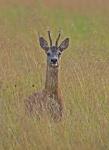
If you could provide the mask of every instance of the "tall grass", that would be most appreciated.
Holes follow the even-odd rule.
[[[81,15],[81,12],[77,14],[65,11],[62,9],[48,9],[43,7],[29,8],[28,7],[15,5],[0,10],[0,150],[54,150],[77,150],[81,149],[86,150],[109,150],[109,100],[109,45],[108,41],[109,37],[109,33],[108,29],[109,25],[108,16]],[[60,80],[64,101],[65,108],[64,117],[62,121],[58,123],[55,123],[49,119],[43,118],[39,121],[34,117],[29,117],[25,114],[24,107],[24,99],[32,93],[41,89],[44,87],[46,64],[46,57],[43,50],[40,49],[37,37],[37,31],[38,31],[47,38],[46,31],[48,27],[52,30],[53,40],[57,35],[57,31],[61,26],[62,32],[62,36],[61,40],[66,36],[70,37],[70,48],[64,52],[60,64]]]

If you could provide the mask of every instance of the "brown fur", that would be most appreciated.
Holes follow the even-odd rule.
[[[61,42],[60,46],[58,46],[58,42],[60,38],[60,31],[59,33],[55,43],[55,47],[53,44],[52,46],[52,41],[50,31],[48,31],[49,40],[50,42],[50,46],[49,46],[47,41],[41,36],[39,34],[39,42],[41,47],[45,52],[47,55],[47,63],[46,78],[45,87],[43,91],[36,93],[35,93],[31,96],[27,98],[25,102],[26,102],[26,106],[27,112],[29,112],[31,114],[36,114],[39,116],[41,116],[41,114],[46,114],[47,112],[47,116],[50,115],[53,120],[59,120],[62,118],[63,110],[63,104],[60,91],[59,88],[58,71],[59,68],[58,63],[60,56],[63,50],[66,50],[64,49],[68,48],[69,42],[69,38],[65,38],[64,41]]]
[[[53,68],[48,65],[47,66],[46,78],[45,89],[40,92],[35,93],[27,98],[25,102],[26,104],[26,109],[29,114],[36,115],[40,118],[40,116],[46,113],[50,115],[53,120],[57,120],[56,121],[61,119],[62,117],[63,111],[63,107],[62,103],[63,104],[61,96],[58,85],[58,68]]]

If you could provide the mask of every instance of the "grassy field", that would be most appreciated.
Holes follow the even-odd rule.
[[[0,150],[109,150],[109,15],[104,12],[106,11],[100,11],[94,14],[94,12],[74,11],[66,9],[57,6],[52,8],[39,1],[34,2],[28,0],[18,1],[6,1],[0,0],[0,75]],[[70,38],[70,47],[62,54],[60,73],[60,79],[61,87],[64,99],[65,113],[63,120],[58,123],[43,118],[39,121],[34,117],[29,117],[25,114],[24,107],[24,99],[32,93],[41,89],[44,87],[46,64],[46,57],[43,50],[39,46],[37,32],[38,30],[43,36],[47,37],[47,32],[48,26],[52,31],[52,35],[54,39],[57,35],[57,32],[61,27],[62,31],[62,39],[67,36]],[[46,4],[48,4],[48,0]]]

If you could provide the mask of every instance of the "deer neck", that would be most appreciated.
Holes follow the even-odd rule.
[[[50,92],[50,95],[58,95],[58,67],[54,67],[54,68],[49,66],[48,62],[47,65],[46,76],[45,89],[49,94]]]

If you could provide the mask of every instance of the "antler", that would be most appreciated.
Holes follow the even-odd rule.
[[[50,31],[48,31],[48,34],[50,42],[50,46],[52,46],[52,41],[50,33]]]
[[[61,34],[60,30],[59,33],[59,34],[57,38],[56,43],[55,45],[58,46],[58,42],[60,38]]]

